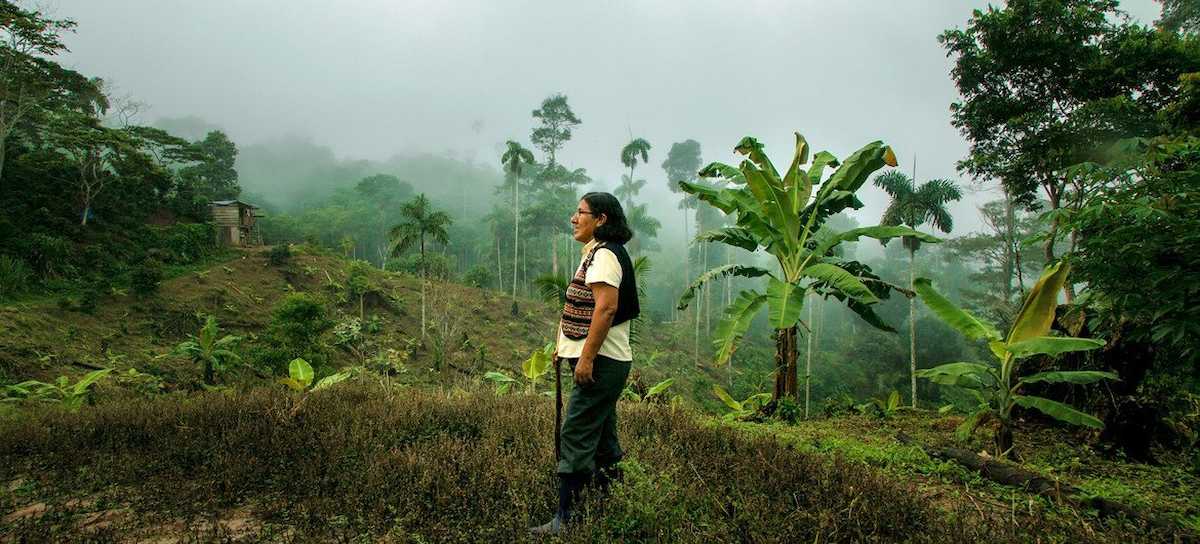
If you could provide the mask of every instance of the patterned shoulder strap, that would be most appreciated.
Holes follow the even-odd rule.
[[[582,270],[586,273],[593,261],[598,250],[606,246],[604,242],[600,242],[589,254],[586,259],[583,266]]]

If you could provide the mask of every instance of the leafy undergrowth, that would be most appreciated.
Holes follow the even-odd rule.
[[[919,493],[927,500],[937,503],[969,503],[982,515],[1007,518],[1023,514],[1036,517],[1060,518],[1066,522],[1100,531],[1097,512],[990,481],[952,461],[930,458],[919,446],[903,444],[896,439],[900,432],[927,446],[960,448],[978,452],[988,449],[983,433],[977,433],[967,443],[956,442],[953,431],[962,420],[961,416],[942,416],[932,412],[901,410],[887,420],[854,415],[800,422],[796,425],[732,423],[722,424],[753,436],[771,436],[802,451],[835,456],[852,463],[879,468],[914,482]],[[1016,446],[1024,468],[1051,479],[1076,486],[1086,493],[1072,501],[1080,505],[1095,497],[1113,500],[1193,535],[1200,532],[1200,477],[1187,470],[1188,464],[1177,452],[1159,452],[1160,464],[1152,465],[1128,462],[1124,459],[1100,454],[1086,444],[1086,431],[1073,431],[1029,422],[1016,429]]]
[[[29,409],[0,418],[0,538],[9,541],[121,541],[139,539],[282,541],[498,542],[527,541],[526,528],[550,518],[554,501],[552,405],[542,396],[495,396],[489,393],[398,388],[360,379],[312,395],[297,409],[298,397],[277,388],[103,403],[75,415],[52,406]],[[626,480],[605,500],[588,499],[585,517],[565,541],[760,542],[1008,542],[1012,541],[1111,542],[1158,541],[1170,536],[1127,524],[1014,511],[998,517],[962,501],[929,501],[911,480],[889,470],[820,451],[823,446],[731,431],[687,410],[643,404],[622,404],[619,430],[627,450]]]

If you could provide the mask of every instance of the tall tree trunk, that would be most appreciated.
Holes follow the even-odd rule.
[[[558,258],[558,242],[557,244],[558,236],[556,233],[552,233],[551,237],[552,243],[552,274],[557,278],[559,273]]]
[[[812,302],[808,300],[809,304],[809,333],[807,336],[806,371],[805,376],[804,401],[804,413],[807,420],[810,416],[810,397],[812,366],[812,360],[813,338],[815,334],[814,309]]]
[[[1004,294],[1006,302],[1011,301],[1013,292],[1015,254],[1017,250],[1015,246],[1015,214],[1013,200],[1011,193],[1006,189],[1004,190],[1005,204],[1005,230],[1004,234],[1005,248],[1005,261],[1004,265],[1005,275],[1005,289]]]
[[[517,293],[518,277],[517,279],[518,267],[519,229],[519,184],[520,178],[518,175],[514,180],[514,237],[513,260],[513,272],[512,295],[513,302],[512,309],[512,315],[516,316],[518,312],[517,303]]]
[[[916,373],[917,369],[916,352],[916,333],[917,325],[915,316],[916,312],[915,298],[909,298],[910,338],[910,371],[911,393],[911,404],[912,408],[917,408],[917,390]],[[915,248],[910,246],[909,250],[910,254],[910,277],[909,290],[914,292],[915,256]]]
[[[3,173],[6,157],[6,147],[7,135],[5,130],[0,130],[0,192],[2,192],[3,187],[2,183],[3,179]]]
[[[422,232],[420,238],[421,262],[421,338],[423,343],[426,336],[426,294],[427,272],[427,266],[424,239],[424,233]]]
[[[786,329],[776,329],[776,377],[774,395],[774,400],[778,401],[784,398],[790,398],[796,401],[798,396],[797,385],[797,369],[796,365],[797,353],[796,337],[797,333],[797,326],[793,326]]]

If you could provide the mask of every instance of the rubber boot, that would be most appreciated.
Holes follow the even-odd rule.
[[[535,535],[554,535],[562,533],[570,523],[574,506],[578,500],[581,492],[591,479],[591,473],[559,474],[559,504],[556,514],[553,519],[543,525],[531,528],[530,532]]]

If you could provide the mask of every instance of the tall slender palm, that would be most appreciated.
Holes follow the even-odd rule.
[[[442,244],[447,244],[449,240],[447,229],[452,222],[451,216],[442,211],[434,210],[429,199],[423,193],[402,205],[400,211],[402,222],[394,226],[390,233],[393,256],[400,253],[419,243],[420,254],[421,284],[421,333],[424,340],[426,326],[425,295],[425,288],[427,273],[426,240],[427,236]]]
[[[623,174],[619,185],[613,190],[613,194],[618,198],[624,201],[624,205],[625,209],[632,209],[633,205],[632,197],[638,194],[643,187],[647,184],[645,179],[632,180],[628,175]]]
[[[526,169],[535,162],[532,152],[517,142],[510,140],[506,144],[506,151],[502,154],[500,159],[505,171],[514,176],[513,185],[513,197],[514,207],[513,211],[514,223],[513,270],[512,295],[513,299],[512,312],[515,316],[517,312],[517,305],[516,300],[518,283],[517,279],[519,248],[519,213],[520,209],[519,202],[519,187],[522,176]]]
[[[946,234],[953,228],[953,219],[945,205],[962,198],[961,189],[950,180],[934,179],[916,187],[914,179],[897,170],[890,170],[875,177],[874,184],[884,190],[892,199],[881,220],[881,224],[887,226],[905,226],[914,229],[927,223]],[[916,345],[915,298],[909,298],[911,405],[914,409],[917,403],[916,380]],[[901,241],[910,254],[910,278],[909,290],[913,289],[915,265],[915,252],[920,248],[921,240],[910,236],[902,236]]]
[[[645,180],[635,180],[634,171],[640,156],[642,165],[648,162],[648,153],[651,148],[649,142],[642,138],[636,138],[625,145],[621,151],[620,157],[622,164],[630,169],[628,177],[623,177],[621,188],[622,192],[628,195],[626,202],[626,209],[632,205],[632,198],[645,184]]]

